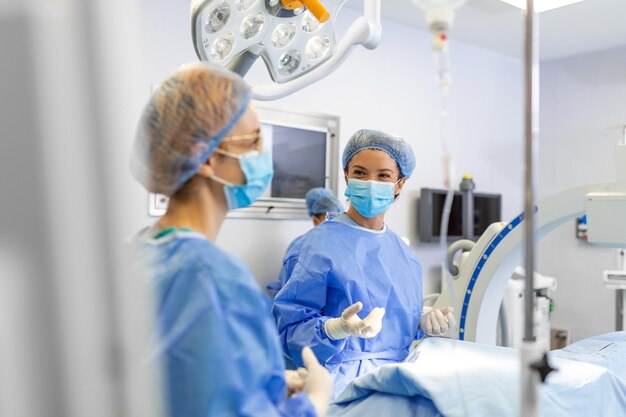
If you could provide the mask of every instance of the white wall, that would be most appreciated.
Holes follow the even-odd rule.
[[[626,123],[626,47],[622,47],[580,56],[544,62],[541,71],[541,103],[539,165],[539,194],[543,196],[565,189],[585,184],[615,180],[615,145],[622,137],[623,127]],[[548,237],[538,247],[538,271],[557,278],[559,287],[555,295],[556,310],[553,316],[553,327],[570,328],[574,340],[614,330],[615,292],[605,289],[602,280],[602,271],[617,268],[616,250],[598,248],[576,239],[573,222],[565,225]]]
[[[341,147],[358,128],[371,128],[389,131],[405,137],[413,145],[417,158],[417,167],[406,187],[404,195],[389,213],[386,221],[400,235],[409,236],[425,270],[425,293],[438,290],[437,269],[442,256],[437,245],[417,245],[415,229],[417,191],[422,187],[442,187],[441,146],[438,133],[440,99],[434,82],[429,34],[384,20],[382,45],[373,52],[359,47],[339,70],[317,84],[271,105],[337,115],[341,117]],[[449,110],[450,118],[449,132],[456,158],[458,175],[473,173],[479,191],[503,193],[503,217],[508,220],[522,211],[522,67],[519,61],[491,52],[453,41],[451,47],[454,82]],[[147,96],[150,84],[156,84],[183,63],[196,59],[191,42],[187,2],[180,0],[142,0],[144,13],[142,17],[144,75]],[[227,220],[219,239],[219,244],[244,259],[262,284],[276,278],[284,251],[291,240],[309,228],[309,222],[301,221],[280,222],[240,220]],[[338,18],[341,32],[355,16],[354,11],[348,9]],[[143,194],[138,199],[143,223],[148,221],[144,202],[148,198]],[[248,79],[252,81],[266,80],[257,64]]]

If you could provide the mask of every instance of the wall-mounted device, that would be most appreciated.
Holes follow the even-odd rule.
[[[274,176],[271,184],[263,195],[250,207],[229,212],[228,218],[281,219],[308,219],[304,198],[307,191],[314,187],[325,187],[331,189],[336,195],[338,190],[339,148],[339,118],[335,116],[278,109],[254,103],[254,107],[260,119],[264,145],[271,151],[274,165]],[[164,214],[167,207],[167,197],[150,193],[149,206],[149,215],[160,216]]]
[[[441,219],[447,191],[442,189],[422,188],[418,204],[418,219],[419,237],[421,242],[438,242],[440,237]],[[473,193],[474,197],[473,211],[474,215],[474,240],[478,239],[484,232],[490,224],[501,221],[501,194]],[[448,227],[448,240],[453,241],[463,238],[462,192],[455,193],[451,209]]]

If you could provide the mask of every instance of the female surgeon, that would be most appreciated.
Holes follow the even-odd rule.
[[[334,379],[334,398],[338,395],[352,379],[387,363],[400,362],[406,357],[413,342],[423,337],[422,331],[429,335],[444,335],[454,319],[452,308],[436,309],[426,315],[421,315],[422,297],[422,269],[413,252],[384,222],[386,211],[398,196],[415,166],[415,156],[409,144],[402,139],[380,131],[360,130],[351,137],[344,151],[342,160],[347,188],[345,194],[351,203],[347,212],[324,222],[304,235],[285,255],[281,275],[287,277],[285,285],[276,296],[273,309],[285,354],[301,366],[303,358],[300,353],[304,346],[311,346],[319,360],[327,367]]]
[[[332,387],[331,378],[308,347],[302,350],[304,369],[286,374],[275,327],[271,318],[269,301],[263,296],[250,272],[238,259],[217,247],[215,241],[228,211],[250,205],[267,187],[273,175],[271,156],[262,149],[259,121],[250,104],[250,92],[243,80],[234,74],[198,63],[184,67],[173,74],[156,91],[145,108],[134,144],[131,168],[135,177],[149,191],[170,196],[168,211],[156,224],[140,233],[135,242],[139,254],[148,271],[148,281],[155,296],[156,314],[152,359],[157,360],[162,367],[167,415],[185,417],[228,416],[320,416],[325,415]]]

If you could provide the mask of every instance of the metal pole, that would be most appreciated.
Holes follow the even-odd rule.
[[[535,175],[538,129],[539,96],[538,98],[539,80],[538,42],[538,26],[535,21],[536,17],[534,11],[534,0],[527,0],[525,58],[525,266],[526,270],[525,293],[525,326],[524,341],[534,342],[535,338],[533,331],[533,321],[534,301],[533,274],[535,269],[534,230],[535,220],[534,215],[536,180]]]
[[[535,220],[534,215],[536,182],[535,177],[535,169],[538,133],[539,91],[538,32],[538,26],[534,6],[534,0],[527,0],[527,4],[525,20],[525,188],[525,269],[526,273],[524,294],[525,302],[525,314],[524,341],[521,353],[521,368],[520,417],[539,417],[539,392],[538,388],[540,380],[537,372],[530,367],[535,362],[542,356],[543,352],[539,351],[535,342],[533,316],[534,306],[534,273],[535,267],[534,236]]]

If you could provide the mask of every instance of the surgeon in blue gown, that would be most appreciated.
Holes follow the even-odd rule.
[[[305,200],[308,213],[312,220],[314,228],[326,220],[328,215],[334,216],[344,212],[344,207],[331,190],[321,187],[317,187],[309,190],[305,196]],[[288,266],[282,269],[279,277],[280,289],[284,285],[289,276],[287,272],[292,270],[292,266]],[[288,254],[303,236],[299,236],[298,238],[294,239],[287,249]],[[290,261],[294,261],[294,258],[290,258]]]
[[[401,138],[380,131],[360,130],[351,137],[344,151],[342,160],[347,187],[345,194],[351,203],[347,212],[324,222],[306,234],[289,249],[284,258],[281,274],[287,281],[275,298],[273,310],[285,354],[298,364],[302,365],[302,346],[311,346],[317,357],[332,374],[335,385],[333,397],[337,396],[351,380],[384,364],[400,362],[407,356],[410,346],[427,334],[432,336],[446,334],[450,322],[454,320],[452,308],[436,309],[422,316],[422,267],[412,250],[384,222],[386,211],[399,196],[405,183],[415,169],[415,156],[409,144]]]
[[[199,63],[181,68],[162,83],[145,108],[134,144],[131,168],[135,177],[149,191],[170,196],[167,212],[155,225],[144,230],[133,241],[155,302],[156,315],[150,358],[158,363],[162,368],[165,409],[169,417],[244,416],[323,416],[326,412],[332,387],[331,378],[308,347],[301,351],[305,369],[285,372],[278,336],[271,315],[270,302],[261,292],[249,270],[236,258],[218,247],[215,242],[228,211],[248,206],[266,189],[273,175],[271,155],[263,149],[259,121],[250,103],[250,90],[243,80],[232,73]]]
[[[316,187],[309,190],[305,196],[305,200],[307,211],[312,220],[314,228],[326,220],[328,214],[336,215],[344,212],[344,207],[331,190],[323,187]],[[276,294],[284,284],[288,276],[281,274],[278,280],[268,283],[266,287],[271,296],[275,296]],[[299,236],[291,242],[288,247],[287,252],[303,237]],[[289,267],[281,269],[281,273],[292,269]],[[288,366],[292,366],[289,362]]]

